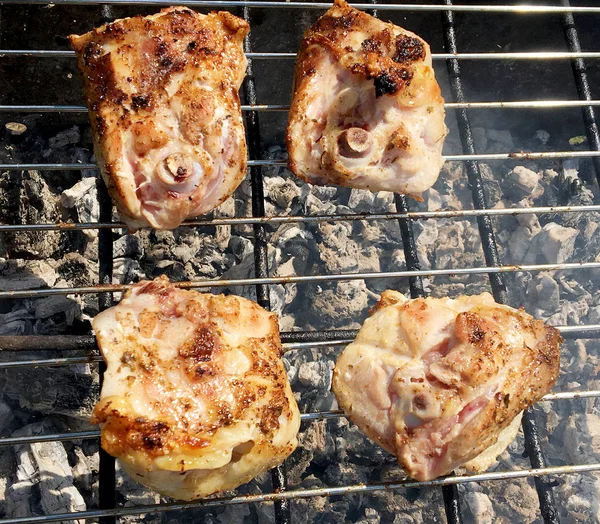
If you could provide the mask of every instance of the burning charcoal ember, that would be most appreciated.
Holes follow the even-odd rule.
[[[5,314],[0,314],[0,335],[21,335],[31,331],[31,327],[33,318],[33,314],[26,309],[21,308]]]
[[[357,521],[357,524],[379,524],[381,520],[380,516],[377,510],[373,508],[364,508],[364,514],[363,518]]]
[[[394,204],[394,194],[386,191],[372,192],[367,190],[351,189],[347,206],[355,213],[383,213],[393,211],[395,211]]]
[[[358,256],[359,248],[356,240],[352,238],[352,224],[348,222],[328,223],[318,223],[317,230],[320,236],[320,243],[318,243],[319,255],[324,268],[327,273],[340,273],[338,272],[350,273],[357,272],[358,268]]]
[[[73,477],[65,448],[61,442],[44,442],[14,447],[17,461],[15,478],[7,490],[7,508],[6,513],[8,517],[17,517],[82,511],[86,511],[86,504],[81,494],[73,484]],[[45,421],[28,425],[14,432],[12,436],[26,436],[47,434],[57,429],[52,423]],[[65,521],[69,524],[79,524],[80,521]]]
[[[215,240],[216,244],[221,251],[226,251],[232,238],[232,227],[227,225],[216,225]],[[235,207],[236,203],[234,197],[230,197],[214,211],[214,218],[225,217],[235,217]]]
[[[224,512],[220,513],[217,517],[217,522],[220,524],[228,524],[236,522],[246,522],[246,518],[250,517],[251,513],[250,506],[248,505],[233,505],[225,508]]]
[[[35,301],[35,317],[41,319],[45,319],[60,314],[64,314],[67,326],[72,325],[75,319],[80,317],[81,313],[80,305],[75,301],[64,296],[48,296]]]
[[[424,195],[426,206],[427,211],[437,211],[442,209],[442,198],[438,190],[434,188],[430,188]]]
[[[126,474],[117,461],[116,466],[116,483],[117,491],[122,497],[126,499],[126,505],[130,506],[142,504],[155,504],[161,502],[161,496],[154,491],[140,484]]]
[[[80,130],[78,126],[74,126],[72,127],[60,132],[56,135],[48,140],[48,144],[51,149],[63,149],[65,146],[79,143],[81,139],[81,135]]]
[[[55,270],[47,262],[41,261],[19,260],[10,260],[6,261],[0,261],[0,291],[12,291],[51,287],[56,283],[58,276]]]
[[[300,384],[306,388],[316,388],[328,391],[331,385],[333,366],[333,362],[326,363],[322,361],[314,361],[301,364],[298,371],[298,377]]]
[[[511,504],[504,508],[508,518],[513,522],[517,522],[525,524],[533,523],[537,521],[539,517],[539,501],[532,479],[520,479],[507,484],[502,491],[503,500],[510,500]]]
[[[352,328],[357,326],[356,318],[363,318],[370,304],[370,294],[363,280],[353,280],[335,284],[331,287],[311,286],[304,292],[303,298],[307,299],[307,307],[310,303],[311,310],[309,313],[312,319],[311,325],[316,329],[325,329],[334,324],[337,329]]]
[[[600,416],[593,413],[581,413],[570,416],[566,424],[565,437],[566,450],[570,459],[575,463],[596,462],[600,459]]]
[[[358,254],[358,266],[359,272],[376,273],[380,273],[382,269],[380,252],[377,247],[371,245],[361,250]]]
[[[276,246],[284,257],[294,257],[294,267],[299,274],[306,274],[312,265],[312,260],[315,256],[314,249],[316,241],[314,233],[307,229],[302,225],[289,224],[282,225],[271,235],[271,244]]]
[[[8,224],[56,223],[61,217],[57,194],[51,189],[41,174],[36,171],[13,171],[0,173],[0,222]],[[12,257],[35,258],[45,259],[51,257],[59,248],[61,236],[60,231],[21,231],[8,234],[2,233],[0,237],[6,245],[6,248]]]
[[[506,129],[497,130],[492,128],[485,129],[486,147],[486,152],[503,152],[512,151],[515,149],[515,145],[511,131]]]
[[[15,419],[13,411],[3,400],[0,400],[0,433],[4,434],[11,429],[12,424]]]
[[[532,311],[537,318],[545,318],[548,314],[557,310],[559,306],[560,296],[559,286],[550,273],[543,272],[534,276],[528,284],[526,290],[526,300],[529,305],[528,309]]]
[[[503,193],[501,185],[490,166],[485,164],[480,164],[480,171],[483,182],[483,190],[487,206],[494,207],[500,202],[503,196]]]
[[[88,223],[98,222],[100,213],[97,188],[97,182],[96,178],[88,177],[81,180],[69,189],[65,190],[61,195],[60,200],[62,206],[68,209],[74,209],[77,213],[76,218],[79,222]],[[98,231],[91,229],[89,230],[83,230],[83,232],[88,238],[92,239],[97,237]]]
[[[126,257],[135,259],[143,256],[144,250],[141,239],[138,235],[129,235],[129,234],[120,237],[113,242],[113,256],[116,258]]]
[[[78,253],[72,252],[66,254],[61,260],[57,262],[56,269],[57,273],[72,286],[90,286],[98,283],[98,269],[97,264],[94,264]]]
[[[543,189],[539,184],[539,174],[523,166],[516,166],[503,180],[502,187],[505,195],[514,201],[519,201],[524,198],[538,198],[543,193]]]
[[[530,244],[523,258],[523,263],[528,264],[532,264],[539,263],[540,257],[543,263],[547,263],[551,264],[556,263],[571,262],[575,247],[575,243],[579,234],[579,230],[572,228],[567,228],[553,222],[550,222],[534,235],[532,231],[527,228],[519,235],[525,235],[522,238],[526,239],[528,235],[527,231],[531,231]],[[511,248],[516,255],[520,253],[516,248]],[[518,236],[515,241],[520,239]]]
[[[146,278],[146,274],[138,261],[130,258],[115,258],[113,262],[113,283],[118,284],[134,283]]]
[[[524,226],[518,226],[510,235],[509,239],[504,243],[508,245],[508,256],[506,260],[507,263],[513,263],[517,264],[524,263],[525,258],[530,249],[533,240],[542,228],[538,227],[531,228]]]
[[[82,449],[75,446],[73,449],[73,453],[76,459],[76,462],[72,469],[74,484],[80,492],[85,492],[88,496],[93,496],[98,487],[99,459],[99,454],[97,453],[86,455]]]
[[[433,250],[439,234],[438,227],[438,221],[418,221],[413,228],[417,245],[417,252],[422,269],[431,269],[432,265]]]
[[[271,305],[271,310],[277,313],[280,317],[284,309],[293,302],[298,293],[296,284],[286,284],[284,285],[275,285],[270,287]],[[288,262],[278,264],[275,271],[275,276],[282,277],[292,276],[295,275],[294,260],[294,256],[286,261]],[[281,326],[281,317],[280,320],[280,330]]]
[[[301,202],[306,197],[309,192],[307,184],[298,184],[291,178],[284,178],[280,176],[272,176],[264,179],[265,196],[267,195],[266,215],[281,214],[287,215],[291,213],[293,208],[298,210]]]
[[[40,368],[19,368],[2,372],[4,383],[4,392],[8,399],[17,402],[22,409],[45,414],[58,414],[80,419],[88,420],[91,415],[93,407],[98,398],[99,388],[97,376],[84,372],[79,372],[76,368],[72,367]],[[39,352],[34,355],[28,354],[32,358],[39,358]]]

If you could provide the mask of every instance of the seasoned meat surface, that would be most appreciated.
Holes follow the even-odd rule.
[[[100,348],[107,364],[100,400],[93,412],[92,423],[101,425],[102,447],[117,459],[132,478],[165,495],[182,500],[191,500],[224,490],[232,489],[281,462],[295,449],[300,421],[299,414],[281,358],[282,352],[276,316],[249,300],[235,296],[211,295],[175,288],[165,276],[151,281],[141,282],[128,291],[120,303],[96,316],[93,325]]]
[[[497,304],[488,293],[451,299],[407,299],[398,292],[386,291],[354,341],[342,353],[334,369],[333,388],[341,408],[371,439],[396,456],[400,464],[411,477],[423,482],[443,475],[462,465],[478,470],[488,467],[517,434],[518,426],[513,421],[521,412],[548,392],[556,381],[559,371],[559,345],[562,340],[557,330],[534,319],[524,311]]]
[[[305,33],[297,58],[294,89],[287,134],[290,169],[299,177],[312,184],[333,184],[376,191],[383,190],[407,194],[417,197],[435,183],[443,163],[441,152],[447,130],[444,123],[444,101],[435,78],[428,44],[415,34],[350,7],[344,0],[335,0],[334,6]]]
[[[241,42],[250,29],[245,21],[227,12],[202,15],[183,7],[170,7],[155,15],[122,19],[95,29],[81,36],[70,36],[84,80],[85,91],[95,142],[95,152],[102,174],[122,219],[131,229],[146,226],[163,229],[174,229],[184,220],[210,211],[231,195],[245,175],[247,153],[238,90],[245,75],[246,61]]]

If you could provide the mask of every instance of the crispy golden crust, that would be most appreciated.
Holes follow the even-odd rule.
[[[430,47],[425,41],[407,32],[396,33],[398,28],[375,19],[366,13],[353,8],[341,0],[336,0],[333,7],[305,32],[298,55],[295,83],[300,89],[302,83],[315,74],[317,64],[315,50],[312,46],[326,48],[336,61],[352,72],[374,82],[377,97],[407,91],[411,84],[413,77],[429,73],[429,67],[424,63]],[[359,45],[348,45],[349,41],[348,35],[354,32],[369,34]],[[443,102],[439,87],[435,83],[432,102]]]
[[[162,493],[178,498],[191,499],[236,486],[282,461],[295,448],[300,416],[281,360],[282,352],[276,316],[250,301],[234,296],[215,296],[177,289],[162,277],[150,282],[142,282],[126,293],[121,303],[97,316],[93,323],[101,350],[108,364],[100,402],[95,406],[91,423],[102,425],[102,447],[110,454],[119,458],[138,480]]]
[[[173,7],[162,10],[158,15],[122,19],[95,29],[81,36],[71,34],[70,41],[78,57],[78,65],[83,75],[85,91],[95,143],[95,151],[104,179],[124,221],[132,228],[147,225],[163,228],[175,227],[185,218],[206,212],[226,199],[240,182],[246,171],[246,152],[238,90],[244,75],[246,63],[241,44],[250,27],[245,21],[226,12],[201,15],[185,7]],[[190,175],[182,163],[171,186],[152,192],[141,189],[145,180],[160,184],[153,171],[154,163],[160,164],[166,155],[184,154],[202,166],[204,182],[197,182],[195,191],[181,190],[183,180]],[[225,133],[223,119],[229,119],[231,152],[209,144],[210,136]],[[223,186],[222,192],[210,192],[212,176]],[[218,172],[219,156],[224,154],[225,174]],[[165,217],[157,216],[156,205],[165,207]],[[222,107],[223,115],[214,116],[214,106]],[[150,210],[143,207],[151,200]],[[210,158],[204,160],[203,149]],[[204,86],[212,86],[209,92]]]

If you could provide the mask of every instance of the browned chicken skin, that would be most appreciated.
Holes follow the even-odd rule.
[[[246,61],[241,42],[250,29],[245,21],[227,12],[202,15],[184,7],[170,7],[155,15],[122,19],[93,30],[81,36],[71,35],[71,43],[79,58],[95,142],[95,152],[100,169],[122,219],[132,229],[148,225],[162,229],[174,229],[184,220],[210,211],[230,196],[240,183],[246,172],[246,146],[238,90],[245,75]]]
[[[282,350],[276,316],[242,297],[204,294],[175,288],[164,276],[149,282],[141,282],[128,291],[120,303],[96,316],[92,323],[107,366],[100,400],[94,409],[92,423],[101,424],[102,446],[111,455],[118,457],[123,468],[136,480],[163,494],[179,499],[190,500],[234,488],[284,460],[296,448],[300,417],[281,358]]]
[[[441,152],[445,134],[443,99],[431,65],[431,54],[428,44],[415,34],[350,7],[344,0],[335,0],[334,6],[305,33],[297,58],[294,89],[287,134],[290,169],[303,180],[315,184],[333,184],[376,191],[383,190],[409,194],[417,197],[435,183],[443,163]]]
[[[500,440],[503,446],[493,448],[494,455],[483,460],[486,468],[509,444],[518,428],[512,422],[521,412],[548,392],[556,381],[559,371],[559,345],[562,340],[557,330],[534,319],[524,311],[497,304],[489,294],[451,299],[406,299],[401,293],[386,291],[354,341],[342,353],[334,370],[333,389],[340,405],[348,415],[367,435],[396,456],[401,466],[414,478],[422,481],[431,480],[475,459],[474,468],[481,468],[480,454]],[[506,430],[511,433],[512,438],[506,439]]]

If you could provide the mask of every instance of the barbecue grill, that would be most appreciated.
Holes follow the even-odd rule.
[[[184,228],[253,227],[254,276],[241,278],[213,278],[178,282],[182,288],[253,288],[258,304],[269,309],[274,286],[308,285],[313,286],[352,281],[389,282],[414,297],[424,296],[429,287],[434,292],[438,278],[485,277],[497,302],[513,305],[510,294],[514,275],[556,271],[593,273],[600,268],[600,260],[536,260],[517,265],[504,263],[496,239],[502,220],[531,216],[591,216],[600,211],[600,205],[591,202],[574,205],[568,197],[586,185],[598,194],[596,185],[600,177],[600,135],[593,107],[600,105],[600,70],[595,65],[600,53],[592,48],[600,5],[572,6],[565,0],[558,5],[455,5],[449,0],[436,4],[368,4],[356,5],[418,32],[431,43],[435,68],[443,90],[451,135],[446,160],[463,167],[473,205],[462,209],[433,209],[395,194],[395,210],[344,213],[275,215],[265,213],[265,179],[284,170],[284,156],[267,153],[267,146],[282,140],[290,84],[278,85],[276,68],[290,75],[301,28],[284,43],[273,32],[282,13],[305,26],[329,7],[329,3],[230,0],[169,2],[161,0],[2,0],[0,6],[0,61],[22,64],[22,68],[36,68],[51,61],[75,61],[64,41],[51,41],[52,35],[32,34],[28,26],[8,27],[5,20],[18,19],[16,5],[53,6],[66,16],[75,11],[79,19],[89,13],[84,27],[117,17],[172,4],[186,5],[201,10],[228,9],[251,22],[252,32],[244,44],[249,64],[242,95],[250,158],[251,216],[212,216],[185,222]],[[272,502],[276,524],[295,522],[303,516],[289,508],[300,499],[339,498],[383,492],[421,493],[425,490],[441,490],[447,522],[463,522],[465,505],[460,495],[464,486],[533,479],[539,503],[538,520],[551,523],[595,520],[596,499],[584,520],[555,498],[561,479],[600,472],[600,460],[575,464],[567,457],[557,466],[546,459],[546,430],[537,409],[528,409],[523,418],[524,453],[531,465],[517,468],[502,468],[476,475],[456,474],[429,482],[417,482],[404,478],[398,467],[392,480],[344,483],[340,485],[288,486],[286,464],[272,471],[272,486],[261,493],[223,496],[190,503],[117,505],[115,460],[100,450],[98,508],[70,513],[10,516],[0,522],[13,523],[93,520],[108,523],[121,518],[181,511],[180,515],[199,515],[193,511]],[[398,224],[405,267],[393,270],[280,275],[270,263],[271,229],[284,226],[358,222]],[[0,299],[8,304],[51,296],[97,295],[99,309],[108,308],[129,283],[113,284],[113,233],[124,227],[113,219],[112,204],[103,186],[99,184],[99,222],[0,223],[0,234],[6,237],[18,233],[97,231],[99,282],[93,285],[54,286],[0,291]],[[563,180],[565,188],[556,205],[534,206],[490,207],[487,163],[500,162],[529,165],[567,160],[580,160],[590,175],[582,181]],[[86,365],[98,366],[101,381],[103,366],[92,334],[68,333],[49,337],[32,334],[0,337],[1,370]],[[478,229],[484,264],[472,268],[462,264],[460,256],[452,267],[422,267],[416,230],[421,222],[471,220]],[[538,142],[538,148],[516,142],[511,150],[481,150],[476,129],[486,126],[485,119],[511,119],[519,110],[549,127],[557,114],[566,127],[581,129],[583,146],[550,147],[557,142]],[[461,30],[484,19],[539,28],[540,18],[564,33],[536,34],[534,29],[522,39],[527,50],[495,51],[483,37],[480,51],[466,52],[460,47],[459,17],[465,17]],[[17,96],[29,97],[21,87],[2,99],[2,122],[17,121],[26,114],[39,114],[67,128],[71,118],[86,119],[83,105],[24,103]],[[333,325],[326,329],[284,331],[282,337],[286,351],[324,351],[345,345],[357,334],[355,329],[336,329]],[[0,437],[0,446],[25,446],[38,443],[98,440],[98,430],[86,430]],[[38,171],[47,174],[96,169],[93,162],[29,162],[4,158],[0,172]],[[469,74],[489,77],[505,69],[494,69],[492,64],[514,65],[513,88],[523,92],[511,101],[501,95],[507,80],[497,82],[500,87],[469,93]],[[544,402],[579,402],[600,397],[599,387],[589,380],[591,386],[563,387],[545,397]],[[600,338],[600,323],[590,322],[557,326],[567,341]],[[332,408],[304,412],[301,432],[316,421],[342,420],[344,414]],[[541,85],[545,77],[541,68],[535,69],[541,79],[528,77],[526,66],[540,63],[551,72],[572,70],[568,76],[558,76],[550,87]],[[5,42],[18,39],[31,38],[33,48],[6,48]],[[277,50],[253,50],[272,41]],[[14,83],[20,87],[27,79],[15,76]],[[273,521],[264,511],[257,520]],[[264,22],[268,31],[254,28]],[[565,353],[574,347],[566,343]]]

